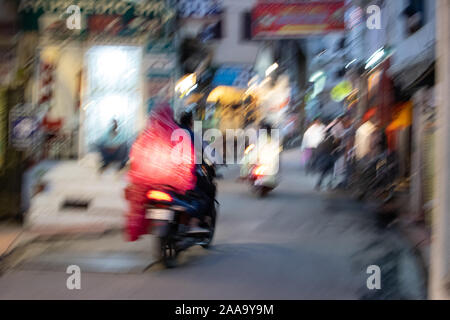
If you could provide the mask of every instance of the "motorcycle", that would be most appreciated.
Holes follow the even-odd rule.
[[[214,182],[215,176],[215,167],[210,165],[202,165],[199,169],[198,175],[203,178],[210,184],[213,191],[210,208],[208,215],[210,222],[201,221],[200,227],[208,230],[210,233],[204,233],[192,234],[187,232],[189,229],[188,225],[193,211],[198,210],[195,204],[197,200],[201,200],[202,196],[190,191],[185,195],[179,194],[169,186],[161,186],[152,188],[147,192],[146,215],[146,219],[150,220],[150,234],[155,235],[158,239],[158,244],[161,261],[168,268],[176,267],[178,254],[194,246],[199,245],[206,249],[210,247],[214,236],[217,217],[218,203],[215,199],[215,195],[216,191]]]

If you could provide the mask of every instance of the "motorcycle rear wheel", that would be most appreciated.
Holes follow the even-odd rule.
[[[261,187],[258,191],[257,193],[260,198],[265,198],[272,190],[271,188],[265,187]]]
[[[163,263],[166,268],[175,268],[177,265],[177,256],[178,254],[175,247],[175,243],[172,239],[166,238],[160,238],[161,258],[161,259]]]

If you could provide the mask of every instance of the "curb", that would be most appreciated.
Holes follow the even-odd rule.
[[[406,227],[399,222],[397,229],[400,235],[408,244],[413,253],[416,257],[421,269],[424,276],[423,279],[424,279],[426,288],[428,288],[429,284],[428,273],[429,275],[428,259],[424,251],[421,247],[422,242],[417,243],[411,236]]]
[[[32,243],[41,242],[61,241],[66,240],[71,240],[75,241],[80,240],[87,240],[92,238],[96,238],[104,236],[118,233],[122,233],[124,229],[122,228],[112,227],[114,228],[108,228],[100,232],[71,233],[56,233],[47,235],[43,234],[36,234],[36,236],[32,236],[27,240],[21,243],[19,239],[15,244],[13,243],[8,251],[0,256],[0,277],[4,272],[3,263],[10,257],[19,250],[24,249]],[[28,233],[24,230],[22,234],[19,238]]]

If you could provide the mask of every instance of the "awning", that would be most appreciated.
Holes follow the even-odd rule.
[[[388,72],[398,88],[404,92],[411,91],[411,88],[415,87],[427,73],[428,74],[434,70],[434,66],[436,59],[435,41],[433,39],[434,30],[431,25],[422,28],[419,35],[421,39],[427,39],[427,43],[419,50],[412,50],[410,47],[416,44],[417,42],[413,36],[398,48]]]
[[[414,65],[411,65],[401,71],[399,71],[393,75],[393,79],[400,89],[404,91],[410,91],[431,73],[434,72],[435,61],[434,60],[424,61],[420,62]]]

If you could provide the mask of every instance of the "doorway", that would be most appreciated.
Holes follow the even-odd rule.
[[[82,149],[79,153],[84,154],[96,151],[96,146],[110,127],[113,120],[117,120],[120,129],[130,145],[137,134],[139,112],[142,104],[140,74],[142,51],[141,47],[129,46],[94,46],[87,51],[85,57],[87,74],[86,75],[86,87],[85,102],[83,107],[82,126]]]

